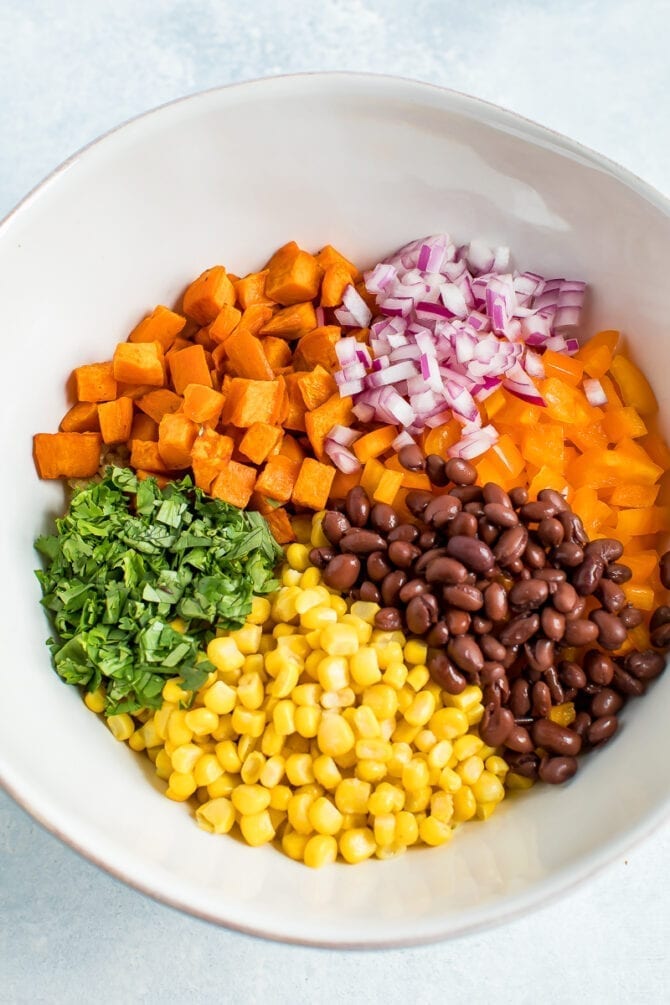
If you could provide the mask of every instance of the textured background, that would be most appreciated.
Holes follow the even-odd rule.
[[[232,81],[301,70],[345,69],[392,73],[443,84],[501,104],[563,132],[612,157],[670,195],[670,135],[667,116],[669,0],[556,0],[552,2],[464,0],[301,0],[114,0],[0,0],[0,218],[66,156],[123,120],[173,98]],[[429,948],[361,953],[332,952],[279,946],[220,930],[172,911],[119,884],[46,834],[4,795],[0,799],[0,1002],[196,1003],[213,1001],[259,1003],[383,1002],[526,1003],[659,1003],[667,1001],[670,978],[669,824],[583,887],[538,912],[493,931]]]

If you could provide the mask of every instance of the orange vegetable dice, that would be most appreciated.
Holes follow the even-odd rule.
[[[244,309],[255,305],[272,306],[273,303],[265,292],[265,287],[268,270],[266,269],[259,272],[250,274],[238,280],[234,284],[237,302]]]
[[[337,471],[335,473],[331,489],[330,499],[334,500],[341,500],[345,499],[350,489],[356,486],[360,483],[361,469],[347,474]]]
[[[142,469],[143,470],[165,474],[168,469],[160,454],[157,441],[140,439],[132,439],[131,446],[130,466],[136,470]]]
[[[314,410],[324,403],[333,395],[337,393],[337,385],[331,374],[318,364],[313,370],[300,375],[297,383],[307,410]]]
[[[652,587],[630,581],[622,585],[628,603],[644,611],[652,611],[655,606],[655,593]]]
[[[348,270],[341,263],[334,263],[326,268],[323,276],[321,290],[321,298],[320,302],[322,307],[335,307],[341,304],[344,292],[347,286],[351,284],[352,280],[351,276]]]
[[[145,384],[154,387],[162,387],[165,381],[164,358],[162,348],[158,341],[147,343],[121,343],[116,346],[113,358],[113,373],[115,381],[133,384]]]
[[[584,368],[580,360],[575,357],[571,357],[563,353],[557,353],[548,349],[542,354],[542,362],[544,366],[545,374],[546,378],[556,378],[576,387],[581,381],[584,372]]]
[[[224,304],[220,311],[209,326],[209,332],[211,339],[215,342],[220,344],[225,342],[239,324],[242,317],[242,312],[237,308],[230,304]]]
[[[530,483],[528,490],[530,500],[536,500],[538,494],[542,489],[549,488],[553,489],[562,493],[566,492],[568,488],[568,482],[562,473],[548,466],[542,466]]]
[[[62,419],[58,429],[64,432],[99,432],[98,407],[97,403],[85,402],[78,402],[69,409]]]
[[[172,383],[177,394],[182,394],[188,384],[200,384],[211,387],[212,381],[205,351],[201,345],[194,344],[168,355],[168,362]]]
[[[325,270],[331,266],[336,265],[342,266],[346,270],[350,277],[350,281],[355,282],[359,280],[361,275],[356,266],[340,252],[329,244],[323,247],[315,257],[321,268]]]
[[[577,388],[555,377],[551,377],[539,382],[540,393],[546,404],[546,415],[555,421],[567,425],[586,426],[591,418],[591,410],[585,395]]]
[[[198,434],[198,425],[182,413],[166,413],[159,422],[158,450],[165,465],[168,469],[185,469],[191,465],[191,451]]]
[[[235,304],[235,290],[223,266],[218,265],[206,270],[195,280],[190,285],[184,294],[183,301],[183,310],[186,315],[200,325],[207,325],[213,322],[225,304]]]
[[[318,293],[323,270],[314,257],[301,249],[293,241],[277,251],[269,263],[265,286],[265,293],[272,300],[284,306],[289,306],[302,302],[314,300]]]
[[[291,498],[300,468],[298,464],[289,457],[278,454],[269,457],[268,461],[255,482],[255,491],[279,502],[288,502]]]
[[[654,415],[658,410],[658,404],[654,393],[647,379],[637,366],[623,354],[618,354],[613,357],[610,371],[618,387],[625,404],[633,407],[643,416]]]
[[[398,434],[397,426],[388,425],[379,428],[358,438],[352,445],[352,450],[360,462],[364,464],[371,458],[378,457],[388,451]]]
[[[263,335],[271,335],[293,340],[315,329],[317,325],[315,310],[312,301],[307,301],[300,303],[293,304],[278,311],[265,322],[260,330]]]
[[[435,454],[444,459],[448,458],[448,451],[450,447],[455,445],[461,437],[462,433],[462,426],[454,418],[448,422],[426,431],[422,434],[422,446],[425,455]]]
[[[104,443],[109,444],[125,443],[130,437],[132,427],[134,408],[132,399],[122,396],[113,401],[100,403],[98,407],[98,413],[100,429]]]
[[[210,489],[210,494],[214,497],[242,509],[246,507],[251,497],[256,479],[256,469],[231,460],[215,478]]]
[[[137,399],[137,405],[139,409],[151,418],[158,424],[165,414],[178,411],[181,408],[183,400],[179,395],[167,388],[161,388],[149,391]]]
[[[111,362],[87,364],[74,369],[74,376],[77,401],[82,402],[94,403],[112,400],[117,396],[117,380],[114,375],[113,366]]]
[[[265,517],[271,532],[276,540],[281,546],[292,542],[296,540],[296,535],[286,510],[282,507],[276,507],[268,513]]]
[[[662,437],[656,433],[651,433],[645,439],[642,445],[653,462],[658,465],[666,471],[670,471],[670,449]]]
[[[141,412],[136,412],[133,418],[129,440],[146,440],[157,441],[158,437],[158,424],[151,418],[147,415]]]
[[[303,461],[293,489],[292,500],[296,505],[315,510],[320,510],[326,507],[335,473],[335,467],[321,463],[311,458],[306,457]]]
[[[251,425],[246,431],[239,445],[239,451],[256,464],[261,465],[280,443],[283,435],[282,429],[262,422],[258,422]]]
[[[647,429],[643,420],[636,410],[630,406],[619,407],[615,406],[606,411],[602,422],[602,426],[610,441],[616,443],[626,438],[635,439],[646,435]]]
[[[614,506],[636,508],[643,508],[653,506],[660,490],[660,485],[639,485],[627,483],[623,483],[614,487],[609,498],[609,502]]]
[[[196,423],[201,424],[209,422],[217,423],[224,403],[224,395],[210,387],[200,384],[189,384],[184,388],[183,401],[183,410],[185,415]]]
[[[371,500],[383,476],[386,469],[382,463],[374,458],[367,459],[367,461],[360,475],[360,484],[364,489]]]
[[[195,484],[204,491],[209,493],[214,480],[229,463],[234,449],[234,442],[230,436],[222,435],[212,429],[206,429],[195,439],[191,453],[191,465],[194,476]]]
[[[524,458],[509,435],[505,433],[500,436],[497,442],[490,448],[508,477],[514,479],[524,470]],[[546,447],[543,459],[549,459],[555,467],[559,467],[563,449],[562,430],[559,430],[554,444],[553,440],[550,445],[555,449],[551,451]],[[547,429],[551,427],[543,427]]]
[[[332,373],[339,369],[339,363],[335,349],[336,344],[341,336],[341,327],[334,325],[329,325],[316,328],[300,339],[295,350],[294,361],[295,369],[311,370],[319,364]]]
[[[292,351],[290,346],[286,340],[272,336],[264,336],[262,340],[261,344],[269,364],[274,372],[290,366],[292,358]]]
[[[341,398],[339,394],[335,394],[318,408],[305,414],[305,428],[312,447],[318,459],[323,460],[325,455],[324,447],[326,438],[331,429],[336,425],[351,426],[353,420],[352,403],[352,397]]]
[[[98,432],[58,432],[53,434],[39,433],[33,437],[33,448],[35,464],[40,478],[46,479],[69,478],[88,478],[96,474],[100,464],[100,456],[102,440]]]
[[[186,324],[186,318],[162,305],[159,305],[133,329],[128,337],[129,342],[148,342],[157,341],[161,344],[163,351],[167,351]]]
[[[397,472],[386,467],[373,492],[373,501],[379,503],[385,503],[392,505],[399,490],[402,486],[403,478],[402,472]]]

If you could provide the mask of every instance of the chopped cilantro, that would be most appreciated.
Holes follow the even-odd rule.
[[[56,534],[39,537],[34,544],[45,560],[44,568],[36,572],[56,635],[48,641],[56,671],[67,682],[93,690],[104,683],[107,715],[159,707],[165,679],[179,675],[187,690],[197,690],[213,667],[202,651],[217,629],[240,628],[251,609],[252,594],[264,594],[279,588],[273,572],[282,554],[263,517],[206,496],[186,478],[160,489],[153,478],[140,481],[130,469],[109,467],[103,479],[75,491],[65,516],[56,520]],[[183,624],[183,632],[171,626],[178,617]]]

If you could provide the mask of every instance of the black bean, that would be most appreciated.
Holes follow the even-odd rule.
[[[446,645],[450,636],[448,627],[445,621],[441,620],[431,628],[427,636],[426,641],[430,647],[440,648]]]
[[[436,454],[430,454],[426,457],[425,466],[426,472],[432,484],[438,487],[446,486],[450,480],[445,469],[445,460]]]
[[[567,621],[572,621],[580,619],[586,610],[586,598],[582,597],[578,597],[574,608],[565,615]]]
[[[443,587],[443,598],[446,604],[452,607],[471,612],[480,610],[483,605],[483,596],[480,590],[473,586],[463,584]]]
[[[508,734],[504,745],[511,750],[520,753],[532,753],[534,745],[528,730],[523,725],[515,724]]]
[[[559,545],[563,541],[564,535],[564,529],[561,522],[552,517],[543,519],[538,526],[536,534],[541,543],[546,547],[551,547]]]
[[[347,515],[352,526],[357,527],[364,527],[368,520],[370,512],[370,501],[364,489],[360,486],[356,486],[347,493],[345,505]]]
[[[544,548],[533,540],[529,540],[524,551],[523,558],[526,563],[531,569],[536,570],[542,569],[546,566],[547,560],[546,554]]]
[[[328,564],[322,574],[325,585],[340,592],[345,592],[353,586],[359,576],[361,568],[360,560],[354,554],[342,554],[334,557]]]
[[[670,606],[662,605],[655,609],[650,619],[649,628],[652,633],[658,628],[667,624],[670,623]]]
[[[490,702],[485,707],[479,727],[479,734],[484,743],[492,747],[497,747],[503,744],[515,724],[513,714],[507,709],[494,702]]]
[[[427,566],[425,570],[426,579],[428,583],[440,583],[448,585],[455,585],[463,583],[466,579],[468,574],[466,567],[460,562],[453,558],[446,556],[442,556],[433,559]],[[421,562],[417,562],[416,571],[420,571]]]
[[[446,463],[446,473],[449,480],[458,486],[469,486],[473,485],[477,478],[477,471],[475,467],[467,461],[459,458],[451,458]]]
[[[572,621],[568,620],[566,624],[565,641],[568,646],[574,646],[579,647],[593,643],[598,638],[598,627],[591,621],[583,619],[579,619]]]
[[[436,558],[446,556],[446,547],[438,547],[436,548],[432,548],[424,552],[415,564],[415,571],[418,573],[423,573],[431,562]]]
[[[538,756],[532,752],[522,753],[509,752],[505,754],[505,758],[509,765],[511,771],[516,774],[526,778],[537,779],[540,760]]]
[[[547,637],[555,642],[560,641],[565,632],[566,620],[563,614],[549,607],[545,607],[540,614],[542,630]]]
[[[518,615],[504,627],[499,636],[500,641],[506,646],[516,646],[521,645],[530,639],[539,630],[540,620],[538,614]]]
[[[531,693],[532,703],[531,709],[533,717],[542,718],[548,715],[552,705],[551,694],[549,689],[545,682],[539,681],[533,685]]]
[[[420,536],[419,529],[412,524],[402,523],[393,528],[387,535],[387,542],[389,544],[395,541],[403,541],[411,543],[417,543]]]
[[[563,661],[558,665],[559,678],[566,687],[579,690],[585,687],[587,683],[587,677],[583,669],[577,663],[570,661]]]
[[[496,622],[504,621],[509,614],[508,595],[501,583],[493,582],[484,590],[484,606],[487,617]]]
[[[623,553],[623,546],[620,541],[610,538],[604,538],[589,542],[585,548],[585,555],[598,557],[606,564],[617,561]]]
[[[426,508],[433,498],[432,493],[420,490],[410,490],[406,497],[406,504],[411,513],[419,518],[422,515]]]
[[[588,596],[593,594],[598,586],[604,571],[605,563],[603,558],[595,554],[585,555],[584,561],[580,565],[575,568],[571,578],[571,582],[578,594],[582,596]]]
[[[370,513],[369,522],[373,528],[383,534],[387,534],[395,528],[398,524],[398,517],[396,511],[389,505],[385,503],[376,503],[372,508]]]
[[[544,679],[548,686],[551,693],[553,704],[562,704],[565,699],[563,689],[560,683],[556,667],[550,666],[544,671],[543,675]]]
[[[644,619],[642,612],[630,605],[626,605],[620,613],[619,617],[623,625],[629,630],[636,627],[642,623]]]
[[[609,612],[615,614],[620,613],[626,604],[626,596],[624,591],[615,583],[608,579],[604,578],[600,581],[596,593],[603,607]]]
[[[549,639],[539,638],[524,643],[524,651],[530,668],[541,673],[545,673],[553,664],[554,660],[554,643]]]
[[[493,622],[487,618],[483,617],[479,614],[475,614],[472,619],[472,627],[475,634],[483,636],[488,635],[493,629]]]
[[[632,697],[637,697],[643,695],[646,689],[646,684],[644,679],[640,679],[622,667],[615,663],[612,685],[620,694]]]
[[[422,452],[418,446],[414,444],[408,444],[400,449],[398,456],[399,463],[407,470],[412,471],[420,471],[424,469],[425,464]]]
[[[433,610],[426,596],[419,595],[412,598],[408,604],[405,613],[405,618],[407,627],[411,633],[420,636],[424,635],[430,627],[433,620]]]
[[[543,502],[549,502],[553,504],[556,513],[568,511],[569,507],[563,495],[555,489],[545,488],[538,493],[538,501]]]
[[[539,719],[533,724],[532,735],[535,745],[555,754],[573,756],[579,753],[582,742],[580,736],[570,729],[548,719]]]
[[[583,549],[576,543],[564,540],[562,543],[552,550],[550,558],[554,564],[571,568],[578,566],[583,562],[584,556]]]
[[[385,553],[380,551],[375,551],[368,556],[366,562],[366,569],[368,577],[375,582],[381,582],[387,574],[392,571],[392,567]]]
[[[396,607],[382,607],[375,615],[374,624],[376,628],[385,631],[394,631],[402,628],[402,618],[400,613]]]
[[[385,540],[382,536],[375,532],[370,530],[356,529],[351,529],[342,538],[339,543],[340,551],[347,553],[351,553],[359,555],[368,555],[376,551],[381,551],[386,549],[387,545]]]
[[[555,593],[561,583],[565,582],[567,577],[565,571],[561,569],[550,567],[546,567],[536,571],[534,574],[536,579],[541,579],[547,582],[549,586],[549,591],[552,596]]]
[[[343,535],[350,529],[351,525],[346,516],[342,513],[330,509],[325,515],[322,522],[322,530],[327,539],[333,544],[338,544]]]
[[[359,589],[359,600],[367,602],[381,604],[382,600],[380,592],[375,583],[374,583],[366,579],[361,585]]]
[[[334,549],[326,547],[320,547],[310,549],[309,557],[310,563],[320,569],[324,569],[335,556],[335,552]]]
[[[670,623],[666,623],[658,626],[651,632],[650,638],[653,646],[660,649],[666,649],[670,647]]]
[[[629,653],[624,660],[624,667],[626,671],[634,677],[641,681],[645,681],[653,679],[660,675],[666,667],[665,658],[660,654],[650,649],[639,652],[636,651]]]
[[[506,653],[505,647],[495,638],[491,635],[484,635],[479,641],[479,645],[487,660],[496,661],[504,660]]]
[[[469,630],[471,623],[470,613],[454,608],[445,611],[444,619],[451,636],[458,636],[466,634]]]
[[[526,503],[521,508],[519,514],[522,520],[526,523],[539,523],[543,520],[551,518],[558,512],[553,502],[549,500],[540,501]]]
[[[450,489],[450,494],[460,499],[464,507],[467,504],[482,500],[482,491],[480,487],[474,484],[462,485],[456,484],[454,488]]]
[[[549,784],[562,784],[567,781],[575,775],[578,769],[578,759],[572,756],[555,756],[542,758],[539,767],[539,776],[542,781]]]
[[[593,718],[586,711],[582,711],[578,712],[572,725],[573,731],[584,741],[586,737]]]
[[[557,513],[557,517],[563,525],[565,533],[565,538],[566,542],[571,542],[583,547],[588,543],[588,537],[584,529],[582,521],[577,515],[566,508],[565,510]]]
[[[478,523],[478,533],[480,540],[490,547],[495,543],[499,536],[500,531],[498,527],[484,518],[483,516]]]
[[[623,707],[624,701],[620,694],[610,688],[604,688],[593,696],[591,703],[591,712],[594,718],[601,718],[599,717],[614,715]]]
[[[424,580],[416,578],[409,581],[400,589],[398,595],[399,599],[402,603],[406,604],[415,597],[425,593],[429,590],[428,584]]]
[[[442,528],[451,521],[456,514],[461,511],[462,507],[460,500],[453,496],[449,495],[443,495],[435,498],[431,502],[426,508],[423,514],[423,518],[427,524],[438,529]]]
[[[518,677],[511,685],[509,702],[511,710],[516,718],[522,717],[528,714],[531,708],[530,687],[529,682],[522,677]]]
[[[595,718],[588,730],[587,735],[588,742],[594,746],[605,742],[612,737],[617,730],[618,726],[618,720],[616,715],[609,715]]]
[[[460,561],[469,568],[476,572],[488,572],[494,567],[495,560],[490,548],[484,542],[462,535],[457,535],[449,539],[447,546],[448,555]]]
[[[421,554],[420,549],[407,541],[397,540],[390,543],[388,547],[388,556],[390,560],[397,568],[408,569]]]
[[[427,662],[428,669],[433,680],[449,694],[455,695],[461,693],[467,685],[467,679],[454,665],[443,650],[429,650]]]
[[[603,648],[610,651],[618,650],[626,639],[627,635],[627,630],[616,615],[603,610],[594,610],[589,616],[590,620],[598,627],[598,641]]]
[[[662,584],[666,590],[670,590],[670,551],[666,551],[661,557],[659,563],[659,572]]]
[[[446,532],[448,537],[452,537],[458,535],[463,535],[473,537],[477,535],[478,529],[478,522],[477,518],[474,514],[466,512],[458,512],[446,526]]]
[[[545,602],[548,596],[548,588],[547,583],[541,580],[533,578],[525,581],[520,581],[514,584],[509,593],[509,601],[512,606],[516,608],[529,610],[538,608]]]
[[[437,534],[435,530],[431,529],[426,529],[420,533],[418,540],[416,542],[422,551],[424,552],[434,547],[437,539]]]
[[[613,563],[607,566],[604,574],[607,578],[609,580],[619,585],[629,581],[632,577],[632,570],[627,566],[620,563]]]
[[[388,574],[384,579],[381,584],[380,590],[384,604],[388,607],[394,606],[398,600],[400,589],[407,583],[407,575],[401,570],[397,570]]]
[[[501,487],[495,483],[489,482],[484,485],[482,492],[485,504],[490,505],[494,505],[505,508],[509,510],[514,510],[508,493]]]
[[[480,648],[473,636],[465,634],[451,639],[448,644],[447,651],[448,655],[454,664],[460,669],[469,673],[475,673],[481,670],[485,661]]]
[[[510,490],[509,495],[512,506],[516,509],[518,509],[528,501],[528,490],[522,487],[515,487]]]

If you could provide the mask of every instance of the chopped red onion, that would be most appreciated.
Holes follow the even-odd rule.
[[[608,403],[608,397],[600,381],[596,379],[585,378],[583,381],[583,389],[589,404],[594,407],[599,407]]]
[[[361,468],[361,463],[355,455],[346,447],[337,442],[330,437],[327,437],[324,445],[324,450],[337,469],[346,474],[351,474]]]

